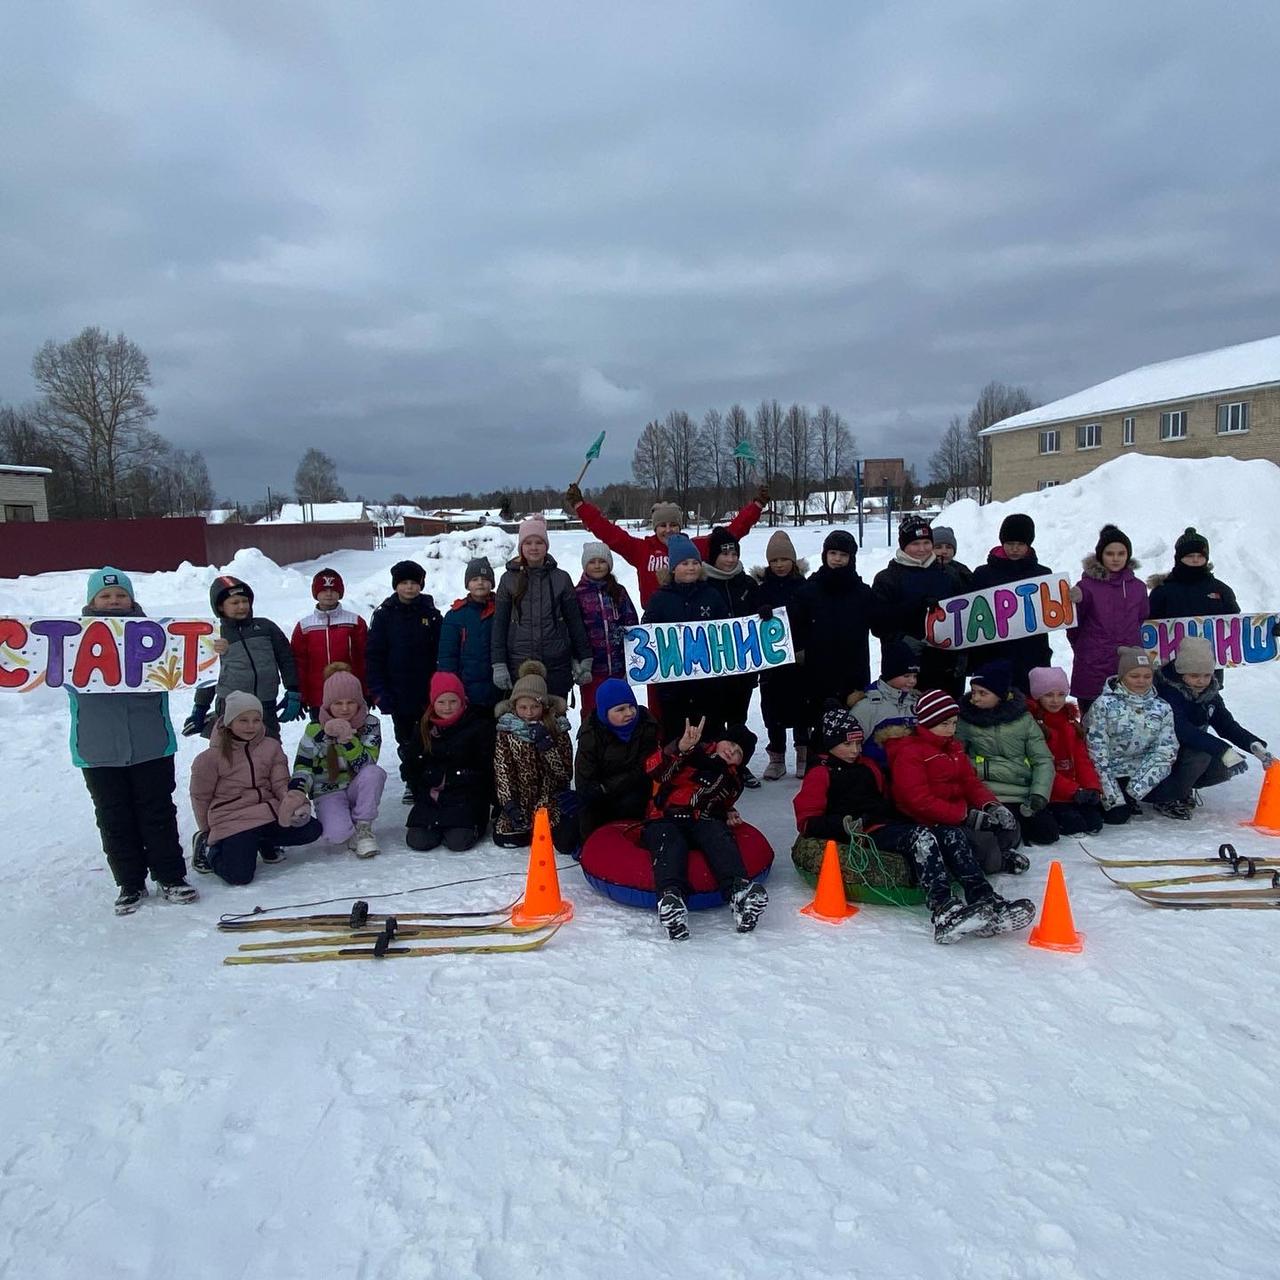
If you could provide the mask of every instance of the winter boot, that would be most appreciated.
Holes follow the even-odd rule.
[[[201,874],[209,874],[213,871],[208,859],[208,839],[207,832],[198,831],[193,834],[191,842],[191,864],[194,871]]]
[[[1016,849],[1006,851],[1002,856],[1002,871],[1012,874],[1022,874],[1029,870],[1031,864],[1027,856]]]
[[[139,888],[121,888],[114,905],[115,915],[122,916],[135,913],[139,908],[143,899],[148,895],[148,889],[144,886]]]
[[[762,776],[765,781],[772,781],[779,780],[786,776],[785,753],[781,751],[768,750],[769,763],[763,772]]]
[[[808,763],[807,758],[809,749],[805,746],[798,746],[795,748],[796,756],[796,769],[795,776],[798,778],[805,778]]]
[[[362,859],[374,857],[380,852],[379,845],[373,833],[371,821],[357,821],[355,825],[354,842],[354,850],[357,857]]]
[[[164,901],[174,904],[187,905],[196,902],[199,896],[197,890],[183,879],[177,882],[160,886],[160,894]]]
[[[666,929],[669,939],[675,941],[687,940],[690,936],[688,925],[688,909],[682,896],[674,890],[665,890],[657,902],[657,911],[660,924]]]
[[[403,804],[411,806],[414,802],[414,794],[411,786],[406,784],[402,793],[401,799]]]
[[[979,931],[981,936],[994,936],[1027,928],[1033,921],[1036,913],[1035,904],[1029,899],[1007,900],[997,894],[979,904],[986,918],[985,927]]]
[[[1191,819],[1193,811],[1192,803],[1179,799],[1175,799],[1170,801],[1160,802],[1153,802],[1152,807],[1156,812],[1169,819],[1186,821]]]
[[[941,944],[950,944],[972,936],[980,936],[990,923],[984,909],[986,903],[965,904],[956,899],[952,898],[933,911],[931,917],[934,928],[934,942]]]
[[[738,879],[734,884],[731,896],[731,903],[737,932],[746,933],[754,930],[768,902],[768,894],[763,885],[746,879]]]
[[[761,785],[760,779],[744,764],[741,770],[741,775],[744,787],[751,789],[758,789]]]
[[[259,850],[259,856],[264,864],[272,865],[280,863],[285,860],[285,855],[283,849],[278,847],[264,847]]]

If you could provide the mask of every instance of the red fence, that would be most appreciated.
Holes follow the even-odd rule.
[[[230,561],[238,550],[253,546],[278,563],[287,564],[317,558],[339,549],[374,549],[376,532],[372,525],[364,522],[286,525],[208,525],[201,517],[104,521],[0,522],[0,579],[54,571],[89,570],[109,564],[127,571],[147,572],[175,570],[184,562],[200,565],[222,565]]]

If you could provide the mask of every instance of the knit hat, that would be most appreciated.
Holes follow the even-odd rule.
[[[1056,692],[1067,694],[1070,688],[1068,677],[1063,669],[1056,667],[1038,667],[1030,670],[1028,677],[1029,691],[1032,698],[1037,700],[1045,694]]]
[[[334,701],[352,700],[358,703],[358,712],[348,719],[353,728],[359,729],[367,719],[367,707],[360,681],[346,663],[334,662],[324,668],[324,679],[321,704],[321,722],[333,717],[329,709]]]
[[[655,528],[662,523],[674,523],[682,526],[684,522],[684,513],[678,505],[668,501],[654,502],[651,512],[650,523]]]
[[[516,701],[523,697],[533,697],[546,704],[549,696],[546,680],[546,668],[542,663],[534,659],[528,659],[521,664],[518,670],[518,677],[511,691],[509,700],[513,707]]]
[[[825,750],[845,742],[854,741],[861,743],[864,739],[864,731],[851,710],[838,704],[832,704],[823,712],[820,722],[820,733]]]
[[[468,701],[463,683],[457,674],[450,672],[437,671],[432,675],[429,686],[428,704],[426,717],[432,724],[443,728],[447,728],[458,722],[467,711]],[[435,713],[434,706],[436,699],[447,694],[453,694],[461,700],[457,710],[452,716],[442,717]]]
[[[549,545],[549,541],[545,517],[540,514],[533,514],[522,520],[518,526],[517,545],[517,554],[522,556],[524,542],[531,537],[539,537]]]
[[[922,539],[934,542],[934,533],[928,522],[912,515],[901,522],[898,533],[899,548],[904,549],[911,542]]]
[[[628,705],[633,707],[637,706],[636,698],[629,684],[624,680],[617,678],[608,678],[599,685],[596,694],[596,716],[607,729],[624,742],[629,741],[638,723],[638,716],[622,726],[615,725],[609,721],[608,713],[616,707]]]
[[[345,593],[345,587],[341,575],[335,570],[331,568],[323,568],[314,575],[311,586],[311,591],[313,598],[318,598],[319,593],[323,590],[334,590],[341,598]]]
[[[825,565],[825,554],[829,551],[833,550],[847,553],[852,558],[856,557],[858,549],[857,541],[851,533],[842,529],[834,529],[825,538],[822,546],[823,558]]]
[[[212,611],[217,615],[221,615],[221,607],[228,598],[235,596],[245,596],[252,606],[254,594],[251,588],[241,580],[231,575],[219,575],[210,587],[209,597]]]
[[[1146,650],[1138,647],[1118,647],[1117,652],[1118,661],[1117,668],[1117,675],[1122,678],[1136,668],[1144,668],[1151,669],[1152,665],[1150,657]]]
[[[602,541],[588,541],[583,544],[581,559],[582,566],[584,570],[591,559],[602,559],[606,561],[609,568],[609,572],[613,573],[614,563],[612,552]]]
[[[999,532],[999,540],[1002,544],[1008,542],[1020,542],[1029,545],[1033,544],[1035,537],[1035,525],[1033,519],[1028,515],[1021,513],[1015,513],[1008,516],[1002,521]]]
[[[468,586],[475,578],[483,578],[488,580],[492,586],[496,581],[493,569],[487,557],[477,557],[468,561],[465,572],[464,586]]]
[[[240,715],[246,712],[255,711],[261,714],[263,710],[261,701],[250,693],[237,690],[231,690],[224,699],[221,717],[224,725],[228,725]]]
[[[937,689],[928,691],[922,695],[917,703],[915,713],[918,724],[925,729],[959,716],[959,707],[950,695],[943,690]]]
[[[725,527],[716,527],[711,530],[708,540],[708,550],[705,558],[707,563],[714,564],[719,555],[726,551],[736,551],[740,553],[740,543]]]
[[[742,751],[744,764],[749,760],[755,751],[758,739],[754,733],[744,725],[730,725],[719,736],[719,740],[732,742],[739,746]]]
[[[934,525],[932,529],[932,537],[935,548],[940,544],[950,545],[954,550],[958,546],[954,532],[950,527]]]
[[[910,673],[920,672],[920,660],[911,646],[901,640],[882,642],[881,653],[880,678],[885,681]]]
[[[773,532],[768,541],[766,548],[766,560],[787,559],[794,563],[798,560],[795,548],[789,535],[782,528]]]
[[[1202,554],[1207,557],[1209,553],[1209,541],[1193,527],[1187,527],[1177,540],[1175,544],[1175,559],[1181,560],[1183,556],[1190,554]]]
[[[108,587],[119,587],[126,590],[131,600],[135,599],[133,585],[128,575],[122,571],[109,566],[106,566],[90,574],[86,587],[86,605],[90,605],[94,597],[102,590]]]
[[[1125,549],[1127,558],[1131,559],[1133,554],[1131,540],[1123,531],[1113,524],[1107,524],[1101,529],[1095,549],[1095,554],[1100,561],[1104,549],[1110,544],[1121,544]]]
[[[409,581],[415,582],[420,586],[425,586],[425,570],[420,564],[412,560],[402,560],[393,565],[390,572],[393,588],[401,582]]]
[[[1011,664],[1006,661],[999,660],[985,664],[972,674],[970,678],[971,686],[978,686],[986,689],[1002,701],[1009,695],[1013,674]]]
[[[692,540],[682,533],[675,533],[670,536],[667,543],[667,556],[669,568],[673,571],[680,564],[688,560],[696,560],[701,563],[702,558]]]
[[[1213,645],[1205,638],[1194,636],[1185,636],[1179,644],[1174,664],[1176,672],[1181,675],[1212,673],[1218,665]]]

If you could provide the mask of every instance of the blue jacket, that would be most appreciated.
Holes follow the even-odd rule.
[[[1171,661],[1157,671],[1155,686],[1158,693],[1171,707],[1179,746],[1220,756],[1224,749],[1223,739],[1245,752],[1249,752],[1253,744],[1264,741],[1240,725],[1226,707],[1216,677],[1203,691],[1195,692],[1187,687],[1176,671],[1175,662]]]
[[[440,632],[438,670],[458,675],[463,683],[469,703],[474,706],[493,708],[503,695],[492,682],[491,648],[495,601],[492,593],[483,606],[467,597],[456,601],[444,617]]]

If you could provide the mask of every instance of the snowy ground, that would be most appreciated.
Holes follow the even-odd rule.
[[[660,941],[650,917],[600,899],[572,869],[561,880],[577,916],[541,954],[287,968],[222,968],[232,942],[212,929],[221,912],[334,897],[351,898],[475,876],[508,877],[396,900],[401,909],[502,904],[519,892],[522,856],[485,847],[468,855],[408,853],[398,798],[388,794],[378,828],[385,854],[368,865],[318,849],[300,850],[242,890],[200,878],[201,903],[186,909],[151,903],[133,919],[117,919],[87,795],[66,758],[66,707],[56,693],[4,700],[1,887],[13,904],[0,1021],[0,1275],[7,1277],[361,1278],[838,1277],[1259,1277],[1276,1275],[1277,1092],[1276,919],[1270,912],[1158,913],[1108,885],[1073,842],[1059,846],[1086,952],[1072,957],[1030,949],[1021,938],[936,949],[922,912],[869,907],[839,930],[797,916],[807,894],[790,864],[792,779],[747,795],[742,808],[778,849],[770,909],[755,936],[736,937],[723,913],[697,915],[690,944]],[[1218,567],[1248,608],[1277,608],[1270,551],[1280,534],[1280,472],[1267,464],[1124,459],[1091,482],[1028,498],[1046,563],[1074,569],[1105,518],[1119,518],[1148,568],[1167,567],[1175,535],[1189,522],[1209,533]],[[1235,824],[1252,810],[1260,774],[1217,790],[1189,826],[1155,820],[1097,838],[1110,855],[1212,853],[1220,840],[1274,854],[1280,845]],[[353,605],[367,610],[386,593],[387,566],[407,553],[423,558],[437,602],[451,600],[480,533],[334,555]],[[245,552],[229,567],[254,583],[261,612],[287,626],[306,609],[312,564],[285,569]],[[1232,674],[1231,703],[1247,725],[1280,742],[1280,668]],[[205,614],[208,569],[137,576],[138,596],[152,614]],[[0,612],[73,613],[83,574],[0,582]],[[948,510],[969,563],[979,563],[1007,506]],[[580,535],[553,535],[553,554],[576,574]],[[1048,859],[1042,853],[1017,889],[1040,898]],[[860,567],[868,578],[888,557],[874,535]],[[792,534],[815,563],[824,529]],[[766,530],[747,539],[747,560],[761,561]],[[183,783],[196,746],[184,741],[178,763]]]

